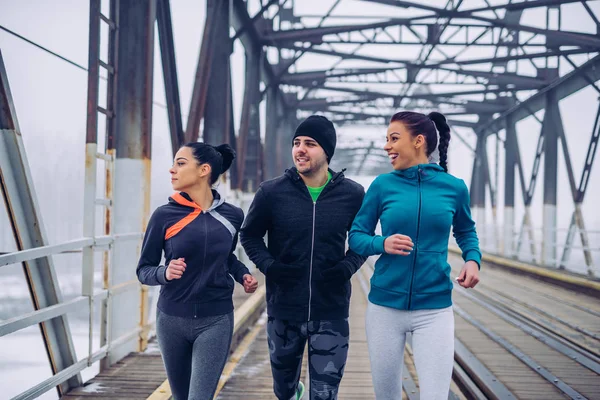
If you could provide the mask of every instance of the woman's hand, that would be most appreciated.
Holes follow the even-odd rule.
[[[186,267],[186,263],[184,262],[184,258],[179,258],[171,260],[166,270],[166,278],[169,282],[174,279],[180,279],[185,271]]]
[[[395,234],[386,238],[384,242],[384,251],[388,254],[395,254],[405,256],[409,255],[412,250],[414,245],[411,238],[408,236],[400,234]]]
[[[479,281],[479,268],[478,264],[474,261],[467,261],[464,265],[456,281],[459,285],[465,288],[472,288],[476,286]]]
[[[244,289],[246,293],[254,293],[256,290],[258,286],[258,281],[250,274],[245,274],[243,277],[243,283]]]

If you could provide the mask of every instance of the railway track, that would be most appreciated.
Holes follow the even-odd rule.
[[[456,285],[453,296],[456,322],[455,358],[451,398],[482,399],[499,399],[530,398],[551,399],[555,398],[588,399],[600,398],[600,347],[597,303],[583,304],[566,296],[563,288],[553,295],[534,286],[525,279],[522,284],[507,283],[514,289],[509,293],[494,281],[503,278],[500,274],[487,282],[484,278],[475,290],[467,290]],[[363,292],[368,292],[368,282],[373,272],[373,260],[369,259],[363,268],[359,278]],[[404,391],[408,399],[418,399],[418,392],[414,377],[411,373],[404,381]],[[518,373],[525,368],[538,377],[537,382],[531,382],[529,387],[523,385],[523,377]],[[577,311],[577,317],[569,318],[561,312],[551,310],[556,304]],[[546,300],[543,306],[533,304],[518,294],[523,291],[532,296]],[[505,363],[494,362],[494,355],[498,350],[502,350]],[[494,351],[490,352],[488,347],[494,346]],[[408,365],[406,371],[415,370]],[[407,353],[410,357],[411,350],[409,345]],[[546,385],[539,385],[540,380]]]

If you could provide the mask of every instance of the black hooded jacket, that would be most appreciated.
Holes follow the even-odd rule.
[[[365,191],[361,185],[344,177],[343,171],[338,173],[331,171],[332,178],[314,203],[305,184],[295,168],[287,169],[284,175],[262,183],[255,195],[240,233],[241,243],[249,257],[267,277],[266,282],[268,315],[275,318],[298,321],[343,319],[348,317],[351,286],[349,281],[331,281],[320,275],[323,270],[334,267],[345,267],[352,273],[356,272],[367,259],[350,250],[346,252],[346,238],[356,214],[361,206]],[[295,280],[283,282],[270,279],[267,270],[275,262],[301,267],[302,275]],[[264,240],[264,234],[268,232],[268,246]]]

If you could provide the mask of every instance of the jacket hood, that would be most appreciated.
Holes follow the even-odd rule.
[[[176,192],[167,199],[170,204],[194,208],[202,208],[197,204],[195,203],[187,193],[183,192]],[[215,209],[224,203],[225,201],[216,190],[212,189],[213,198],[213,202],[208,210],[202,210],[207,212]]]

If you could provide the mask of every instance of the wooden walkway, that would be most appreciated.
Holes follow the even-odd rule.
[[[61,399],[72,400],[104,400],[108,399],[119,400],[145,400],[166,381],[166,374],[156,339],[155,337],[150,342],[146,351],[137,353],[132,353],[106,371],[99,374],[88,382],[82,387],[76,389],[61,397]],[[235,314],[250,296],[244,292],[241,286],[236,284],[233,301],[234,299]],[[259,284],[263,284],[262,274],[256,273]],[[154,399],[169,399],[169,395],[159,396]]]
[[[357,399],[366,400],[375,399],[371,382],[370,366],[366,342],[364,315],[366,307],[366,300],[357,281],[353,288],[353,294],[351,300],[350,325],[351,331],[350,335],[351,340],[348,360],[340,389],[339,399]],[[272,388],[272,381],[266,332],[263,326],[256,340],[249,348],[247,353],[235,369],[233,374],[217,397],[218,400],[231,400],[243,398],[249,400],[256,400],[275,399]],[[307,367],[307,350],[306,348],[301,377],[308,390]]]
[[[528,276],[511,273],[484,263],[481,273],[481,283],[474,289],[466,290],[457,286],[453,294],[455,313],[457,349],[461,347],[477,362],[454,364],[472,376],[477,376],[478,386],[483,391],[486,386],[496,393],[503,393],[497,398],[540,399],[600,399],[600,296],[563,287]],[[146,399],[166,378],[157,346],[153,344],[145,353],[132,354],[87,384],[63,397],[70,400],[117,399]],[[266,317],[264,313],[258,324],[251,329],[248,336],[232,356],[222,376],[223,385],[216,399],[274,399],[265,327]],[[353,279],[353,293],[351,303],[351,341],[346,369],[340,389],[339,400],[374,400],[366,340],[364,315],[367,302],[365,293],[372,270],[366,264]],[[404,399],[418,399],[418,379],[412,359],[412,350],[409,345],[405,354]],[[451,400],[482,397],[464,392],[453,381],[450,396]],[[463,261],[457,256],[450,254],[449,260],[453,268],[452,275],[456,277]],[[308,384],[305,352],[302,380]],[[242,303],[249,296],[237,293],[235,303]]]

